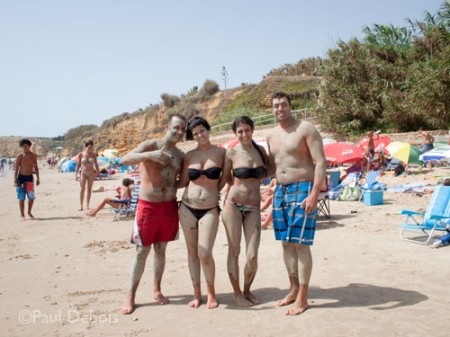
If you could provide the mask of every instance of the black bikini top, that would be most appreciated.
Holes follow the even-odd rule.
[[[222,169],[219,167],[212,167],[205,170],[196,169],[190,168],[188,170],[188,175],[190,180],[192,181],[198,179],[201,175],[205,175],[208,179],[215,180],[219,180]]]
[[[263,165],[255,168],[245,168],[245,167],[233,169],[233,176],[237,178],[242,179],[254,178],[259,179],[263,178],[266,174],[266,169]]]

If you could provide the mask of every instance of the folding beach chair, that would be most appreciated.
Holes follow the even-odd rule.
[[[364,191],[377,190],[378,190],[382,189],[380,185],[379,183],[378,185],[379,171],[377,170],[370,170],[366,175],[364,184],[360,185],[362,192],[360,196],[359,201],[361,201],[363,197]]]
[[[328,177],[325,177],[324,182],[320,190],[318,201],[317,210],[318,208],[318,213],[316,214],[323,214],[326,218],[330,218],[331,216],[330,208],[330,204],[328,192]]]
[[[139,193],[140,186],[141,185],[137,183],[135,186],[132,196],[131,200],[127,203],[122,204],[116,209],[115,210],[114,220],[118,220],[122,217],[126,217],[133,216],[135,215],[137,206]]]
[[[427,207],[425,213],[406,210],[402,210],[399,214],[406,215],[406,221],[401,225],[400,238],[403,240],[421,244],[427,244],[432,239],[435,231],[447,231],[447,224],[450,219],[450,186],[437,186],[435,189]],[[408,237],[405,236],[406,232],[412,232],[416,233],[416,236],[409,235]],[[422,218],[422,222],[418,220],[417,217]],[[417,236],[419,232],[421,236]]]

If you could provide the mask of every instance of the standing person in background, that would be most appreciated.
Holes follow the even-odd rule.
[[[421,154],[422,154],[431,150],[434,148],[434,144],[435,138],[429,133],[420,129],[419,132],[423,139],[422,143],[420,145],[419,143],[420,147]],[[432,162],[430,161],[428,161],[428,166],[431,170],[432,166]],[[425,165],[426,167],[426,162]]]
[[[77,161],[77,165],[75,171],[75,179],[80,181],[80,185],[81,189],[80,194],[80,207],[79,211],[83,211],[83,205],[85,192],[86,190],[86,199],[87,209],[90,210],[90,200],[91,198],[93,185],[95,177],[95,172],[100,172],[97,160],[97,154],[93,150],[93,146],[94,144],[92,140],[90,140],[85,143],[85,151],[78,154]]]
[[[153,282],[153,297],[158,303],[163,305],[169,303],[169,299],[162,294],[161,283],[166,261],[165,256],[167,243],[177,238],[179,224],[178,207],[176,199],[178,180],[185,154],[177,148],[176,144],[184,139],[186,128],[186,118],[180,114],[172,114],[169,118],[166,128],[166,135],[161,139],[152,139],[143,142],[122,158],[122,164],[127,165],[134,165],[139,163],[140,186],[136,217],[132,235],[132,242],[136,244],[136,250],[131,269],[130,283],[122,313],[129,314],[135,310],[135,298],[138,287],[145,268],[146,260],[153,245],[154,251]]]
[[[290,99],[285,93],[279,92],[272,95],[272,106],[273,112],[279,123],[268,136],[267,141],[269,148],[270,167],[269,176],[274,172],[277,182],[273,205],[273,225],[276,240],[282,241],[284,262],[289,275],[290,285],[290,290],[286,297],[277,302],[279,306],[284,306],[294,302],[294,306],[286,311],[286,315],[297,315],[303,313],[308,307],[308,291],[312,268],[312,259],[310,247],[313,243],[315,231],[318,199],[320,190],[326,175],[326,163],[323,146],[322,139],[317,129],[309,122],[296,120],[291,114],[291,104]]]
[[[378,130],[375,134],[371,131],[370,130],[367,134],[368,141],[367,145],[368,149],[368,170],[371,170],[373,165],[375,154],[375,144],[374,140],[380,139],[379,138],[379,132]],[[374,135],[378,136],[376,137],[378,138],[374,138]]]
[[[17,155],[15,164],[14,183],[16,187],[18,201],[22,220],[25,220],[25,197],[28,197],[28,215],[31,219],[35,219],[32,213],[32,208],[35,200],[33,172],[36,176],[36,186],[40,186],[40,178],[37,160],[37,155],[31,151],[31,141],[27,139],[21,139],[18,145],[22,148],[22,152]]]
[[[215,263],[212,252],[219,225],[219,192],[218,185],[224,163],[225,149],[211,144],[209,137],[210,127],[209,123],[202,117],[195,117],[187,125],[186,140],[194,140],[198,143],[196,148],[186,153],[179,187],[185,187],[179,210],[180,223],[184,233],[188,254],[188,262],[189,270],[194,289],[194,299],[188,303],[191,308],[198,308],[201,303],[201,267],[203,270],[207,286],[207,308],[212,309],[218,306],[215,290]]]
[[[268,157],[264,148],[253,141],[254,122],[248,116],[241,116],[234,120],[232,128],[239,141],[238,145],[226,150],[224,170],[219,185],[220,191],[231,178],[231,173],[233,178],[224,202],[222,218],[226,232],[229,246],[227,263],[228,273],[234,293],[234,301],[238,306],[245,307],[260,303],[258,299],[251,293],[250,289],[255,277],[258,265],[258,251],[261,233],[261,220],[260,205],[261,199],[260,190],[261,180],[267,176]],[[244,270],[244,284],[242,292],[239,281],[239,268],[238,264],[242,231],[244,235],[246,248],[246,264]]]

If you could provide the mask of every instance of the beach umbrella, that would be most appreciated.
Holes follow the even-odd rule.
[[[385,150],[386,146],[390,144],[393,141],[387,136],[379,136],[379,138],[378,139],[374,139],[375,151],[376,153],[380,153],[381,151]],[[365,151],[368,151],[368,139],[367,137],[355,144],[359,147]]]
[[[337,141],[333,139],[329,138],[323,138],[322,141],[324,145],[327,144],[332,143],[336,143]]]
[[[450,159],[450,146],[446,145],[448,146],[437,148],[435,148],[420,155],[419,158],[420,160],[424,161],[437,160],[441,160]]]
[[[362,149],[351,143],[337,142],[335,143],[329,143],[324,145],[324,149],[326,160],[328,164],[337,164],[354,162],[358,161],[364,157],[364,153]]]
[[[64,163],[68,160],[70,159],[67,157],[62,157],[59,161],[56,166],[57,168],[61,168]]]
[[[230,140],[222,144],[217,145],[220,146],[226,149],[234,147],[238,145],[239,144],[239,140],[237,138]],[[253,141],[259,145],[260,145],[265,148],[266,151],[268,151],[268,146],[265,138],[257,137],[258,138],[253,138]]]
[[[107,149],[103,151],[103,156],[107,158],[111,161],[115,161],[118,156],[118,152],[120,151],[113,149]]]
[[[109,159],[103,156],[98,156],[97,159],[97,161],[100,171],[108,169],[110,165],[109,160]]]
[[[388,144],[386,148],[389,153],[392,157],[397,159],[405,163],[410,164],[423,164],[419,158],[421,152],[419,148],[408,143],[395,141]]]
[[[239,144],[239,140],[237,138],[233,138],[235,139],[232,139],[224,143],[217,145],[221,147],[222,147],[226,149],[231,148]]]

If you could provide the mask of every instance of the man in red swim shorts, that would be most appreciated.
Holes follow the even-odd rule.
[[[176,196],[177,189],[176,187],[185,154],[176,147],[176,143],[183,140],[186,128],[186,118],[180,114],[174,114],[169,117],[165,136],[161,139],[146,140],[122,158],[122,164],[127,165],[134,165],[139,163],[140,179],[140,185],[136,219],[131,241],[136,244],[136,254],[132,263],[130,286],[122,312],[124,314],[131,314],[135,308],[135,297],[140,280],[144,271],[146,260],[153,245],[154,251],[154,282],[153,291],[154,299],[160,304],[168,304],[170,300],[161,293],[161,282],[165,264],[165,253],[168,241],[176,240],[179,226]]]

